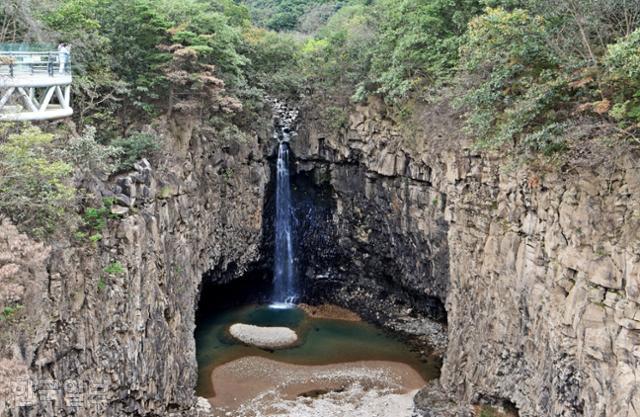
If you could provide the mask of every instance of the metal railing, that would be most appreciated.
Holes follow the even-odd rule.
[[[0,51],[0,76],[7,76],[11,77],[35,75],[47,75],[51,76],[62,75],[67,75],[71,73],[71,58],[69,53],[62,53],[57,51],[45,52]]]

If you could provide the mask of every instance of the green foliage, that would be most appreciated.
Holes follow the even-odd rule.
[[[33,18],[40,0],[3,0],[0,4],[0,32],[0,43],[17,43],[29,37],[29,35],[40,29],[37,20]]]
[[[304,78],[300,70],[300,53],[301,45],[299,41],[291,35],[282,34],[262,29],[252,28],[245,31],[244,36],[245,43],[242,50],[249,61],[246,71],[248,77],[255,86],[267,92],[271,95],[288,97],[296,95],[304,84]]]
[[[119,217],[111,213],[111,208],[114,202],[113,198],[104,198],[100,207],[86,207],[82,216],[82,230],[76,232],[76,237],[80,239],[89,237],[88,238],[91,243],[95,244],[101,240],[102,236],[101,232],[106,228],[109,219],[115,219]]]
[[[509,12],[501,8],[489,8],[484,14],[471,22],[461,50],[461,65],[464,71],[459,79],[465,91],[461,103],[468,107],[470,116],[467,125],[468,131],[480,140],[480,144],[486,146],[499,146],[508,141],[525,142],[536,148],[539,141],[548,141],[548,135],[552,132],[559,132],[561,125],[556,123],[551,129],[547,125],[558,121],[553,109],[563,99],[567,89],[567,81],[559,71],[557,59],[546,43],[545,22],[541,17],[530,15],[527,11],[519,9]]]
[[[523,151],[535,151],[550,155],[567,149],[564,140],[574,130],[576,111],[596,115],[610,114],[629,135],[640,121],[640,89],[638,71],[638,33],[633,31],[640,23],[640,3],[623,0],[447,0],[380,0],[368,2],[354,0],[343,5],[304,45],[301,52],[301,67],[313,94],[339,96],[350,90],[355,101],[362,101],[372,94],[379,94],[400,110],[408,99],[420,99],[423,92],[431,98],[443,98],[443,90],[455,93],[457,104],[465,109],[468,117],[467,131],[477,137],[479,146],[497,147],[512,142]]]
[[[127,271],[120,261],[113,261],[102,270],[108,276],[101,275],[98,280],[98,284],[97,286],[98,292],[102,292],[107,289],[108,278],[111,277],[124,274]]]
[[[382,94],[390,101],[401,101],[419,85],[428,82],[433,83],[448,76],[457,63],[459,46],[468,21],[481,10],[477,0],[379,0],[372,5],[367,2],[355,1],[341,7],[318,32],[316,37],[307,41],[303,49],[306,74],[318,84],[318,88],[334,87],[340,91],[347,85],[355,86],[354,100],[359,101],[372,93]]]
[[[124,273],[126,271],[122,264],[118,261],[114,261],[104,268],[104,272],[110,275],[120,275]]]
[[[189,47],[196,51],[201,63],[215,65],[227,83],[234,85],[240,84],[244,76],[243,68],[247,63],[247,58],[238,52],[242,44],[242,29],[247,23],[243,16],[247,13],[245,9],[240,8],[234,9],[226,8],[218,2],[207,3],[195,0],[161,0],[165,3],[162,7],[168,12],[167,18],[171,23],[171,27],[168,31],[170,44],[179,44],[185,47]],[[230,20],[237,21],[239,27],[231,26]],[[228,17],[224,12],[232,14]],[[228,7],[230,2],[224,2]]]
[[[0,311],[0,322],[5,321],[7,321],[14,317],[18,312],[24,308],[24,306],[20,304],[16,304],[11,306],[6,306],[1,310]]]
[[[102,241],[102,235],[99,233],[95,233],[90,236],[89,237],[89,241],[93,244],[97,244],[101,239]]]
[[[313,5],[310,5],[302,16],[298,20],[297,30],[305,34],[316,34],[327,22],[343,5],[339,0],[335,2],[331,2]]]
[[[496,410],[492,407],[487,406],[483,406],[480,411],[480,417],[498,417],[499,415]]]
[[[513,143],[543,153],[561,152],[567,145],[560,139],[567,134],[577,111],[610,124],[634,138],[640,122],[639,42],[640,2],[625,0],[149,0],[54,0],[43,2],[9,0],[0,10],[0,21],[16,28],[16,36],[21,37],[40,24],[73,45],[75,116],[82,126],[89,123],[97,127],[101,144],[137,128],[163,111],[170,116],[173,110],[206,116],[213,123],[220,118],[250,121],[264,109],[264,94],[289,98],[300,93],[319,97],[321,102],[342,103],[349,97],[360,102],[372,94],[380,95],[398,111],[407,101],[443,98],[443,90],[455,92],[468,116],[467,127],[485,147]],[[66,157],[84,173],[99,171],[109,172],[116,156],[112,148],[93,146],[96,138],[85,137],[72,144],[77,157]],[[112,142],[123,150],[117,169],[130,169],[134,161],[158,150],[154,139],[137,134]],[[341,126],[337,117],[328,117],[333,128]],[[261,28],[253,27],[250,18]]]
[[[556,59],[546,46],[545,25],[544,19],[539,16],[532,16],[525,10],[519,9],[509,12],[501,8],[487,8],[485,14],[474,19],[469,25],[469,30],[461,50],[463,58],[463,67],[468,70],[475,70],[484,66],[489,68],[504,67],[512,71],[515,76],[521,73],[541,71],[542,69],[554,67]],[[490,54],[498,54],[493,57],[494,61],[490,59]]]
[[[348,115],[345,109],[333,106],[330,106],[323,109],[322,114],[323,119],[325,120],[327,125],[331,130],[336,131],[346,126],[348,122]]]
[[[98,292],[102,292],[106,290],[107,284],[105,277],[101,276],[98,281],[98,282],[97,286]]]
[[[278,31],[294,30],[298,25],[300,19],[308,9],[316,5],[325,3],[327,1],[319,0],[245,0],[245,3],[249,6],[254,22],[259,26]]]
[[[134,163],[144,157],[152,157],[160,148],[157,138],[153,135],[142,133],[135,133],[124,138],[115,139],[111,142],[111,146],[120,149],[120,159],[117,169],[120,171],[128,170],[133,168]]]
[[[548,23],[549,42],[567,65],[590,66],[596,66],[600,64],[602,56],[606,53],[607,45],[615,42],[619,38],[629,35],[640,23],[640,2],[625,0],[529,0],[521,7],[528,8],[533,13],[544,16]]]
[[[355,4],[341,8],[328,22],[316,38],[309,39],[302,48],[303,64],[303,74],[312,81],[316,90],[335,90],[344,92],[345,87],[349,88],[361,82],[369,72],[373,47],[375,43],[375,32],[374,23],[367,7],[363,5]]]
[[[160,188],[158,196],[159,199],[165,199],[169,198],[172,194],[172,190],[171,187],[167,186],[164,186]]]
[[[123,150],[114,146],[105,146],[97,142],[95,138],[96,130],[94,127],[90,126],[85,129],[85,133],[80,136],[71,138],[66,145],[63,152],[66,160],[73,164],[81,175],[97,174],[100,173],[108,175],[112,173],[116,168],[113,161],[120,156]]]
[[[461,37],[469,20],[481,10],[477,0],[379,0],[375,9],[376,17],[380,25],[370,77],[380,86],[377,91],[393,99],[402,98],[419,83],[425,80],[434,81],[448,73],[457,64],[457,52]]]
[[[168,55],[156,48],[165,41],[168,35],[167,31],[171,26],[162,9],[158,8],[158,1],[150,0],[96,0],[95,12],[100,25],[100,32],[109,39],[110,48],[109,53],[112,60],[112,70],[125,82],[129,85],[128,95],[134,105],[148,110],[146,103],[157,96],[157,87],[162,86],[162,77],[157,68],[168,59]]]
[[[235,173],[234,172],[233,168],[229,167],[225,167],[227,168],[222,169],[222,175],[226,182],[230,182],[233,178]]]
[[[163,96],[172,83],[163,69],[173,58],[168,46],[177,45],[197,52],[200,65],[216,65],[218,72],[231,87],[243,88],[247,85],[244,69],[249,60],[239,52],[243,43],[242,32],[249,24],[248,10],[232,0],[214,0],[206,2],[198,0],[55,0],[56,7],[46,8],[42,13],[42,19],[52,31],[60,33],[61,40],[71,41],[74,67],[74,94],[78,118],[81,123],[91,123],[99,127],[102,137],[113,136],[113,132],[132,123],[143,121],[163,110],[171,110]]]
[[[30,127],[16,134],[10,135],[5,143],[0,144],[0,210],[14,221],[31,230],[33,235],[42,237],[54,231],[56,226],[64,224],[75,195],[74,189],[69,185],[74,167],[55,156],[54,136],[34,127]]]
[[[610,115],[625,126],[631,123],[640,124],[640,29],[638,29],[627,37],[621,39],[616,43],[609,46],[605,61],[607,71],[606,75],[611,87],[614,104],[610,112]]]
[[[99,231],[103,230],[106,226],[109,212],[108,208],[104,207],[97,208],[89,207],[85,209],[83,216],[84,225],[90,230],[93,231]]]

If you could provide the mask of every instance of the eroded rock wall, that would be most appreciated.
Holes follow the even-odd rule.
[[[358,281],[355,297],[365,298],[379,291],[380,279],[407,289],[408,293],[440,297],[446,304],[449,340],[441,382],[461,400],[472,402],[508,400],[516,404],[522,416],[588,416],[627,417],[640,416],[640,170],[637,150],[606,148],[596,140],[569,154],[564,164],[525,165],[497,155],[475,152],[459,129],[461,119],[444,106],[421,109],[412,122],[416,129],[409,132],[386,116],[384,105],[375,101],[352,110],[347,127],[331,132],[312,107],[304,113],[304,128],[294,147],[301,168],[327,171],[338,207],[335,217],[341,248],[351,254],[352,266],[343,268],[338,279]]]
[[[194,392],[197,370],[194,339],[195,315],[202,275],[206,272],[214,279],[224,280],[238,277],[260,257],[263,200],[270,173],[265,159],[270,133],[266,130],[247,138],[222,139],[218,132],[189,122],[189,127],[177,124],[164,130],[169,152],[157,167],[145,161],[138,163],[136,169],[96,188],[98,195],[115,197],[117,202],[112,211],[122,214],[100,232],[103,238],[94,245],[68,236],[52,245],[38,244],[20,233],[4,219],[0,231],[0,281],[15,286],[14,297],[25,306],[19,320],[0,323],[3,359],[0,363],[0,415],[7,416],[184,416],[207,415],[198,411]]]

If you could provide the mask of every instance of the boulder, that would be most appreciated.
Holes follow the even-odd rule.
[[[240,342],[263,349],[279,349],[289,347],[297,343],[298,337],[295,331],[286,327],[263,327],[238,323],[232,325],[229,330],[231,335]]]

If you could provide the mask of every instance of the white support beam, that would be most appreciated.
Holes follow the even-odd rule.
[[[64,96],[64,107],[66,108],[70,108],[71,91],[71,87],[72,86],[68,85],[66,87],[65,85]]]
[[[25,91],[23,87],[18,87],[18,91],[23,101],[30,110],[32,112],[38,112],[38,110],[34,104],[30,99],[30,98],[29,94]]]
[[[0,112],[0,121],[41,121],[46,120],[59,119],[69,117],[73,115],[73,109],[57,109],[55,110],[49,110],[45,112],[27,112],[5,113]]]
[[[55,91],[55,87],[49,87],[41,104],[40,109],[41,112],[45,111],[50,102],[53,95]]]
[[[56,86],[55,88],[56,94],[59,104],[63,107],[64,107],[65,99],[64,95],[60,86]]]
[[[30,101],[31,100],[37,108],[40,108],[40,104],[36,94],[36,89],[33,87],[32,87],[28,89]]]
[[[15,90],[15,87],[10,87],[5,93],[0,100],[0,112],[4,106],[7,102],[8,100]]]

